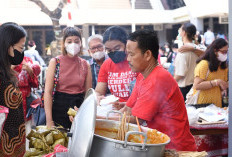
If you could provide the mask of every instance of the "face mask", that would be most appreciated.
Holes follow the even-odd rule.
[[[13,57],[9,55],[9,60],[12,65],[18,65],[23,61],[24,55],[24,50],[22,53],[19,51],[15,49],[14,49],[13,53],[14,51],[14,57]]]
[[[103,51],[100,51],[96,52],[90,55],[92,55],[92,59],[93,58],[96,60],[100,60],[105,57],[105,52]]]
[[[115,63],[119,63],[125,60],[126,54],[124,51],[116,51],[108,53],[109,58],[111,58],[111,60]]]
[[[182,41],[182,35],[181,37],[180,32],[177,37],[178,40]]]
[[[218,53],[218,55],[217,59],[222,62],[225,62],[227,59],[227,54]]]
[[[171,50],[168,48],[166,48],[166,52],[169,52]]]
[[[66,51],[73,56],[77,55],[80,51],[80,45],[75,43],[70,43],[72,44],[65,44]]]

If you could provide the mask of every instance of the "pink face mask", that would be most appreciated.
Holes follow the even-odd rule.
[[[221,62],[225,62],[227,59],[227,54],[223,54],[219,52],[218,51],[218,55],[217,59]]]

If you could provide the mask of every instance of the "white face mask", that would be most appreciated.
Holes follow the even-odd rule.
[[[80,45],[75,43],[70,43],[72,44],[65,44],[66,51],[73,56],[77,55],[80,51]]]
[[[103,51],[98,51],[90,55],[96,60],[100,60],[105,57],[105,52]]]
[[[217,59],[222,62],[225,62],[227,59],[227,54],[223,54],[219,52],[218,55]]]

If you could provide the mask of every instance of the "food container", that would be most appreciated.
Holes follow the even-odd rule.
[[[145,144],[147,139],[146,133],[149,128],[140,126],[143,132],[138,132],[137,125],[131,124],[129,126],[129,132],[126,133],[125,141],[121,141],[94,134],[95,128],[95,124],[99,128],[118,128],[121,122],[109,120],[96,120],[96,110],[97,102],[96,95],[93,89],[90,89],[87,93],[84,101],[75,117],[69,134],[70,134],[68,149],[68,153],[57,153],[56,156],[58,157],[62,156],[63,157],[113,157],[162,157],[164,152],[165,146],[167,144],[171,141],[169,139],[166,143],[158,144]],[[140,143],[136,143],[128,142],[128,136],[131,134],[141,134],[144,138],[144,144]]]
[[[164,143],[160,144],[148,144],[136,143],[128,142],[128,138],[130,134],[140,134],[145,137],[144,138],[144,143],[146,143],[147,138],[146,133],[149,129],[149,128],[141,126],[142,132],[139,132],[138,129],[137,125],[131,124],[129,126],[129,132],[127,132],[125,139],[125,141],[121,141],[110,138],[109,138],[95,134],[94,135],[92,147],[90,153],[90,157],[137,157],[135,156],[142,157],[162,157],[164,153],[165,147],[165,145],[169,143],[171,141],[170,140]],[[96,120],[96,127],[105,128],[119,128],[120,123],[119,121],[107,120]]]

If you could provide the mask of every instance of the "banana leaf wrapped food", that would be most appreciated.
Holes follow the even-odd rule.
[[[26,152],[24,155],[24,157],[28,157],[37,156],[45,155],[47,153],[40,150],[33,148],[31,148],[27,151]]]
[[[45,138],[46,142],[48,145],[52,145],[54,142],[53,133],[51,132],[48,134],[47,135]]]
[[[66,113],[70,116],[76,117],[75,116],[77,113],[77,111],[72,108],[69,108],[68,112]]]
[[[45,150],[46,146],[44,141],[42,140],[43,139],[33,138],[32,144],[34,148],[42,150]]]
[[[65,142],[65,138],[61,138],[61,139],[56,140],[52,146],[53,149],[57,144],[63,145],[64,147]]]
[[[58,144],[60,144],[64,146],[65,147],[67,147],[68,144],[68,140],[67,133],[62,132],[56,128],[49,128],[49,129],[45,126],[39,126],[35,128],[37,129],[32,129],[30,133],[27,136],[28,141],[29,139],[29,148],[30,148],[26,153],[27,157],[39,156],[53,152],[54,147]]]
[[[53,137],[55,141],[62,138],[65,138],[65,136],[61,131],[57,130],[54,130],[52,131]]]

